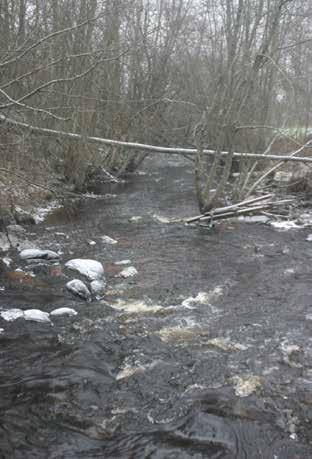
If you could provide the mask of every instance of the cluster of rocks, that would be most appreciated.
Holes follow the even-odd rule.
[[[71,270],[79,273],[83,276],[88,279],[89,283],[89,287],[83,282],[79,279],[74,279],[67,283],[66,286],[67,290],[68,290],[75,295],[87,301],[91,301],[92,297],[92,293],[98,300],[102,297],[105,291],[106,287],[106,282],[105,278],[104,269],[101,263],[95,260],[85,259],[72,259],[65,264],[65,267]]]
[[[55,317],[65,315],[70,316],[74,316],[78,313],[72,308],[63,307],[55,309],[49,313],[42,311],[38,309],[31,309],[23,310],[15,308],[9,310],[1,311],[0,315],[2,319],[8,322],[14,321],[20,318],[22,318],[28,321],[31,321],[43,323],[51,323],[51,317]]]
[[[81,279],[73,279],[66,284],[66,289],[73,294],[86,301],[91,301],[93,294],[97,300],[102,297],[105,291],[106,283],[104,269],[101,263],[95,260],[83,259],[72,259],[65,264],[65,267],[72,271],[76,271],[90,282],[88,287]],[[4,320],[10,322],[22,318],[25,320],[46,323],[51,323],[51,318],[64,315],[71,316],[78,315],[74,309],[65,307],[55,309],[49,313],[36,309],[30,309],[24,310],[15,308],[8,310],[1,310],[0,317]],[[55,261],[59,260],[59,254],[51,250],[33,249],[24,249],[19,254],[20,258],[25,261],[30,262],[46,260],[47,261]]]
[[[65,263],[65,267],[71,271],[77,272],[89,281],[88,287],[85,282],[76,278],[66,283],[66,289],[70,292],[86,301],[92,301],[92,294],[97,299],[103,297],[106,287],[106,280],[103,266],[99,261],[88,259],[73,259]],[[43,260],[54,261],[59,259],[59,254],[51,250],[33,249],[25,249],[20,252],[20,259],[27,261]]]

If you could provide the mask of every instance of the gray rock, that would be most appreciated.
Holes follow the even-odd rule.
[[[97,261],[88,259],[73,259],[68,261],[65,265],[65,267],[78,272],[82,275],[88,278],[90,281],[102,279],[104,278],[104,269],[101,263]]]
[[[90,287],[91,291],[95,296],[99,297],[103,296],[106,289],[106,285],[107,285],[105,280],[95,280],[90,283]]]
[[[30,309],[24,311],[24,319],[29,321],[33,321],[43,323],[50,323],[49,313],[47,313],[37,309]]]
[[[20,309],[14,308],[12,309],[0,312],[0,316],[1,316],[3,320],[10,322],[15,320],[21,317],[24,317],[24,311]]]
[[[85,284],[80,280],[79,279],[75,279],[73,280],[68,282],[66,285],[67,290],[69,291],[76,296],[80,297],[86,301],[91,301],[91,294],[89,290]]]
[[[59,255],[55,252],[49,250],[33,249],[24,249],[26,250],[22,250],[20,254],[20,258],[24,260],[33,259],[37,259],[54,260],[59,258]]]

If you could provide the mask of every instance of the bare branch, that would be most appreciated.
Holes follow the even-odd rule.
[[[97,20],[101,15],[96,16],[98,17],[91,18],[84,21],[74,26],[59,30],[45,36],[33,44],[23,51],[17,56],[4,62],[0,63],[0,67],[3,67],[16,62],[34,49],[41,45],[45,42],[55,37],[78,29],[88,24]]]

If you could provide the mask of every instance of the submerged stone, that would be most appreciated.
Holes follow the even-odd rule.
[[[78,272],[82,275],[86,277],[90,280],[96,280],[104,278],[104,269],[101,263],[95,260],[87,259],[73,259],[66,262],[65,266],[70,269]]]
[[[59,258],[59,255],[55,252],[50,250],[32,249],[24,249],[26,250],[22,250],[20,254],[20,258],[24,260],[33,259],[34,259],[54,260]]]
[[[68,282],[66,285],[67,290],[71,292],[73,294],[87,301],[91,301],[91,294],[89,290],[85,284],[80,280],[79,279],[75,279],[73,280]]]

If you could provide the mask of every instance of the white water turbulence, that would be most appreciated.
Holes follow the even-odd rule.
[[[159,312],[160,311],[164,310],[164,308],[163,307],[158,305],[148,304],[146,302],[138,300],[137,301],[133,300],[118,300],[117,302],[113,303],[109,303],[109,306],[117,310],[122,311],[129,314],[154,314]]]

